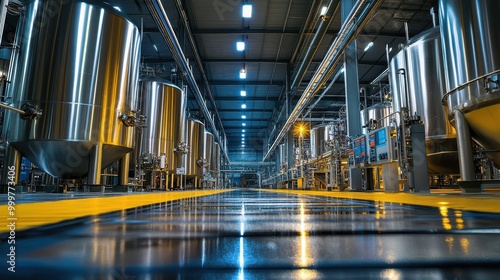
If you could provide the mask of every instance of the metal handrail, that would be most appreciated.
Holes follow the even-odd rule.
[[[448,97],[448,96],[455,92],[456,91],[460,90],[471,84],[487,77],[495,74],[500,73],[500,69],[499,69],[478,77],[462,84],[456,87],[445,94],[442,98],[442,103],[445,107],[447,104],[446,105]]]

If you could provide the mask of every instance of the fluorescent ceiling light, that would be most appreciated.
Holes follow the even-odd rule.
[[[244,51],[245,49],[245,42],[240,41],[236,43],[237,52],[238,51]]]
[[[365,48],[364,50],[365,52],[375,44],[372,42],[370,42]]]
[[[324,5],[321,9],[320,14],[321,16],[325,16],[327,11],[327,7],[325,6]]]
[[[154,45],[153,46],[156,51],[158,51],[157,47],[158,46]]]
[[[246,74],[247,74],[245,69],[241,69],[239,74],[239,78],[242,79],[246,79]]]
[[[114,6],[112,7],[121,12],[121,10],[119,6]]]
[[[245,103],[243,103],[242,105],[241,103],[241,108],[244,109],[248,108],[247,107]]]
[[[240,91],[240,95],[242,96],[246,96],[246,94],[247,94],[245,90],[241,90],[243,91]]]
[[[246,119],[246,115],[242,115],[241,117],[242,119]]]
[[[242,126],[246,126],[246,123],[242,123]]]
[[[243,134],[245,131],[246,133],[246,130],[244,129],[242,129]],[[243,135],[243,136],[244,136],[245,135]]]
[[[244,4],[242,7],[242,14],[243,18],[251,18],[252,16],[252,5],[248,4]]]

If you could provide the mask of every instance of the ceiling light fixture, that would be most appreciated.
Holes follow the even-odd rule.
[[[242,14],[243,18],[251,18],[252,16],[252,5],[247,3],[242,6]]]
[[[246,74],[247,76],[246,69],[241,69],[239,74],[239,78],[242,79],[246,79]]]
[[[373,46],[374,44],[375,43],[371,42],[365,47],[364,52],[365,52]]]
[[[247,94],[245,90],[241,90],[240,93],[240,95],[244,97],[245,95],[246,97],[246,93]]]
[[[320,15],[321,16],[326,16],[327,8],[328,7],[324,6],[321,8]]]
[[[113,8],[121,12],[121,10],[119,6],[113,6]]]
[[[245,49],[245,42],[241,41],[239,41],[236,43],[236,47],[237,51],[244,51]]]
[[[241,117],[242,119],[246,119],[246,115],[242,115]]]
[[[246,123],[242,123],[242,126],[246,126]]]
[[[153,45],[154,49],[158,52],[158,49],[156,45]]]
[[[247,107],[245,103],[243,103],[242,105],[241,103],[241,108],[244,109],[248,108]]]
[[[246,133],[246,130],[244,129],[242,129],[243,134],[245,131]],[[244,136],[245,135],[243,135],[243,136]]]

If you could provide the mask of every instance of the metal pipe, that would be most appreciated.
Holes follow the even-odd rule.
[[[369,14],[380,6],[382,1],[376,1],[360,0],[354,6],[348,18],[343,25],[338,35],[327,52],[324,58],[294,109],[272,145],[263,159],[264,162],[271,154],[300,115],[311,99],[317,93],[319,89],[333,74],[335,68],[342,57],[341,56],[347,47],[355,38],[365,25],[370,19]]]
[[[446,106],[447,100],[449,95],[456,91],[460,90],[464,88],[470,84],[475,82],[481,79],[483,79],[489,76],[491,76],[495,74],[500,73],[500,69],[499,69],[497,70],[496,70],[478,77],[464,83],[454,88],[445,94],[442,98],[442,104]]]
[[[215,101],[211,92],[207,77],[204,70],[202,61],[197,49],[193,34],[192,34],[188,19],[185,11],[182,4],[181,0],[177,0],[175,3],[180,14],[182,18],[183,23],[187,32],[188,37],[194,56],[194,58],[197,64],[203,81],[205,85],[205,89],[208,96],[211,101],[215,114],[220,125],[221,125],[222,135],[226,136],[225,135],[224,126],[223,128],[220,115]],[[222,147],[222,143],[219,143]]]
[[[219,144],[221,142],[219,137],[217,131],[214,121],[211,116],[211,114],[205,102],[202,94],[198,86],[187,59],[186,58],[172,26],[161,2],[157,0],[145,0],[146,5],[155,21],[171,52],[174,59],[182,68],[186,75],[188,84],[193,91],[196,100],[205,118],[213,132],[216,140]],[[229,163],[229,158],[225,151],[223,153]]]
[[[334,0],[331,0],[326,11],[325,16],[320,22],[319,26],[315,34],[308,47],[305,55],[294,78],[293,79],[291,85],[291,89],[294,89],[299,86],[303,79],[311,63],[313,58],[317,51],[319,46],[324,38],[329,27],[333,21],[333,17],[332,16],[334,8],[338,6],[338,1]],[[335,1],[337,4],[334,5]]]
[[[332,80],[329,84],[323,91],[322,93],[312,105],[310,105],[308,110],[305,114],[305,115],[309,115],[314,107],[315,107],[319,102],[325,95],[330,89],[336,81],[343,73],[342,68],[343,70],[343,66],[335,75]]]
[[[430,12],[432,18],[433,26],[434,27],[438,26],[437,25],[436,16],[435,12],[434,7],[431,7]]]
[[[406,46],[410,45],[409,44],[409,29],[408,22],[404,22],[405,34],[406,42]]]
[[[370,83],[370,85],[375,85],[380,82],[383,78],[389,75],[389,68],[386,69],[378,76],[373,80]],[[386,44],[386,48],[388,47]]]
[[[2,102],[0,102],[0,107],[5,109],[10,110],[14,112],[19,114],[24,115],[26,114],[26,112],[20,109],[15,108],[10,106],[9,105]]]
[[[470,127],[462,113],[458,110],[455,110],[454,112],[457,141],[458,154],[460,173],[462,181],[475,181],[474,159],[472,149],[472,141],[470,133]]]

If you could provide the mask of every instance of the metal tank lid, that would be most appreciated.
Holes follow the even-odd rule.
[[[440,38],[440,28],[441,27],[437,26],[424,31],[423,31],[409,39],[408,43],[408,47],[409,47],[422,41],[425,41],[431,39]],[[392,64],[392,62],[393,58],[397,56],[403,52],[403,49],[400,49],[392,55],[390,55],[390,60]]]
[[[204,124],[201,120],[194,118],[188,118],[185,120],[195,122],[205,125]]]
[[[436,26],[422,32],[416,35],[409,40],[409,45],[419,42],[417,41],[421,41],[433,38],[440,35],[440,27],[438,26]]]
[[[159,83],[165,85],[169,86],[182,90],[181,88],[174,84],[170,81],[162,77],[151,75],[141,75],[140,74],[139,79],[140,82],[145,81],[150,81]]]

